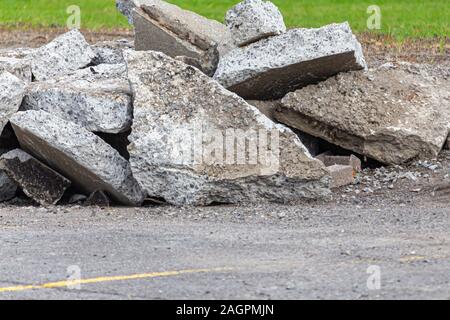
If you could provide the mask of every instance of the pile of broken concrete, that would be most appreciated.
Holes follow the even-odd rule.
[[[347,23],[333,24],[316,29],[287,29],[279,9],[269,1],[245,0],[229,10],[224,25],[160,0],[117,0],[117,7],[135,27],[135,44],[123,40],[89,45],[79,31],[72,30],[40,48],[0,50],[0,124],[2,129],[0,171],[0,200],[7,201],[21,192],[43,206],[85,198],[87,203],[108,202],[137,207],[146,199],[164,201],[176,205],[206,205],[214,203],[291,202],[306,198],[316,199],[329,196],[332,188],[350,183],[361,168],[359,156],[374,159],[385,164],[398,164],[421,158],[435,158],[446,142],[450,127],[450,106],[449,79],[442,79],[408,64],[384,65],[374,70],[367,67],[361,46]],[[317,142],[319,138],[354,153],[351,157],[334,156],[328,152],[318,155]]]

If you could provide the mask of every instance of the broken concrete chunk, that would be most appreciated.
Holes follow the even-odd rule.
[[[200,60],[205,52],[198,48],[186,40],[181,39],[170,31],[160,27],[156,22],[149,18],[145,12],[141,10],[134,10],[135,34],[135,46],[136,50],[143,51],[152,50],[166,52],[172,57],[181,56],[186,56]]]
[[[34,51],[31,55],[31,67],[33,75],[37,81],[41,81],[62,76],[74,71],[86,67],[95,58],[95,54],[83,36],[79,31],[74,29],[58,37],[46,45]]]
[[[19,110],[21,104],[24,96],[26,84],[21,80],[15,76],[8,72],[1,72],[0,75],[0,133],[2,132],[5,126],[8,122],[10,117]]]
[[[12,74],[20,79],[26,83],[30,83],[32,81],[31,64],[30,60],[25,58],[5,57],[0,56],[0,73],[6,71]]]
[[[155,21],[149,18],[148,15],[141,10],[135,10],[134,15],[135,26],[136,50],[144,51],[153,50],[166,53],[172,57],[184,57],[186,63],[194,65],[211,76],[215,73],[219,59],[219,53],[216,44],[211,43],[211,45],[205,49],[200,48],[190,42],[189,39],[183,39],[169,30],[162,27]]]
[[[142,190],[132,175],[129,163],[120,156],[118,152],[101,139],[78,124],[66,121],[56,116],[43,111],[28,111],[17,113],[10,119],[22,149],[39,159],[71,180],[75,187],[86,193],[90,193],[97,190],[105,190],[114,199],[120,203],[127,205],[140,205],[144,198]]]
[[[352,167],[348,165],[333,165],[328,167],[327,168],[331,174],[332,180],[332,188],[336,188],[352,184],[354,183],[354,171]]]
[[[130,129],[132,120],[132,109],[131,94],[129,84],[125,77],[119,78],[125,75],[125,65],[101,65],[96,67],[92,67],[77,72],[65,78],[33,83],[28,87],[21,110],[43,110],[68,121],[78,123],[91,132],[120,133]]]
[[[35,158],[20,149],[17,149],[2,155],[0,159],[0,166],[22,189],[26,195],[41,205],[54,205],[61,199],[67,189],[72,183],[67,179]]]
[[[272,36],[279,35],[287,31],[282,14],[276,6],[271,1],[255,0],[246,0],[239,3],[228,11],[226,15],[225,22],[231,33],[234,41],[237,46],[244,46],[253,42]]]
[[[157,22],[160,27],[169,30],[183,40],[189,41],[193,45],[203,51],[207,51],[212,47],[218,46],[221,44],[225,44],[230,41],[231,36],[225,25],[214,20],[208,19],[192,11],[186,10],[165,1],[157,0],[139,0],[141,3],[141,7],[146,14],[153,20]]]
[[[275,114],[277,119],[281,122],[345,148],[387,164],[400,164],[418,158],[436,157],[444,144],[447,136],[450,119],[450,81],[432,76],[426,76],[400,68],[385,70],[370,70],[366,73],[356,72],[341,74],[317,85],[307,87],[287,95],[282,101],[282,105]]]
[[[0,202],[2,202],[10,200],[14,198],[17,192],[18,187],[17,183],[8,176],[5,171],[0,169]]]
[[[160,51],[174,58],[184,56],[192,59],[201,65],[201,70],[212,76],[216,69],[219,60],[219,56],[224,54],[234,47],[232,42],[231,35],[226,26],[216,21],[208,19],[190,11],[184,10],[177,6],[160,0],[141,0],[137,1],[133,1],[135,7],[132,11],[135,30],[135,50],[148,51],[146,50]]]
[[[262,40],[244,47],[234,49],[220,59],[214,78],[227,88],[246,99],[255,100],[268,100],[281,98],[287,93],[310,84],[324,80],[340,72],[362,69],[366,68],[361,45],[353,34],[347,22],[340,24],[333,24],[317,29],[292,29],[281,35]]]
[[[323,162],[325,166],[340,165],[347,165],[351,166],[354,170],[355,173],[360,172],[361,172],[362,168],[362,164],[360,159],[357,157],[353,155],[347,156],[339,156],[324,154],[316,157],[318,159]]]
[[[128,75],[133,89],[135,113],[129,148],[131,165],[135,176],[151,198],[163,198],[174,205],[206,205],[214,202],[225,203],[256,202],[264,201],[289,202],[305,198],[323,197],[329,194],[329,176],[322,163],[312,158],[293,132],[282,125],[276,125],[255,108],[196,69],[158,52],[142,52],[126,51],[125,56],[128,66]]]

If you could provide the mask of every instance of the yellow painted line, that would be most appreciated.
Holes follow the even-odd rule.
[[[207,273],[229,271],[233,270],[233,268],[229,268],[225,267],[226,268],[200,269],[196,269],[173,271],[160,272],[137,274],[121,276],[115,276],[101,277],[91,278],[76,280],[69,280],[54,282],[47,283],[38,285],[26,285],[7,287],[0,288],[0,293],[7,292],[11,292],[24,291],[38,289],[46,289],[59,288],[78,285],[98,283],[120,281],[134,280],[141,279],[163,277],[177,276],[187,274],[203,273]]]

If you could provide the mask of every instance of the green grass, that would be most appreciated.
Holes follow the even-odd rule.
[[[286,23],[290,26],[317,27],[333,22],[349,21],[353,29],[357,32],[376,32],[391,36],[398,39],[413,38],[450,37],[450,0],[287,0],[274,0],[284,14]],[[33,27],[64,26],[67,18],[66,8],[70,5],[76,4],[81,8],[82,18],[82,28],[91,29],[128,28],[127,22],[115,9],[114,0],[0,0],[0,25]],[[170,0],[187,9],[193,10],[208,17],[222,21],[227,8],[238,2],[238,0]],[[371,31],[367,29],[366,22],[369,15],[366,11],[368,6],[374,4],[380,6],[382,13],[382,29],[378,31]]]

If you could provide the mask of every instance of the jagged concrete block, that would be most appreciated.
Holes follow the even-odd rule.
[[[180,38],[174,33],[159,26],[157,22],[153,20],[142,10],[134,10],[135,34],[135,49],[141,51],[153,50],[156,51],[164,52],[173,57],[180,56],[186,56],[200,60],[204,53],[204,51],[191,43],[187,40]]]
[[[0,73],[6,71],[12,74],[20,79],[26,83],[30,83],[32,81],[31,64],[30,60],[25,58],[3,57],[0,54]]]
[[[262,40],[244,47],[234,49],[221,58],[213,79],[218,81],[225,87],[246,99],[253,100],[268,100],[282,98],[285,94],[294,90],[326,79],[340,72],[364,69],[366,66],[361,45],[353,34],[348,23],[333,24],[317,29],[292,29],[281,35]]]
[[[149,18],[148,15],[141,10],[135,10],[134,14],[136,46],[136,50],[146,51],[153,50],[166,53],[172,57],[185,57],[186,62],[191,65],[194,65],[207,74],[212,76],[216,70],[219,59],[219,54],[216,46],[212,44],[208,49],[204,50],[198,47],[187,40],[182,38],[170,31],[159,26],[158,23]]]
[[[239,3],[228,11],[226,15],[225,22],[231,33],[234,41],[237,46],[244,46],[262,39],[281,34],[287,31],[282,14],[276,6],[271,1],[255,0],[246,0]]]
[[[206,18],[191,11],[183,9],[173,4],[160,0],[139,0],[141,3],[141,8],[147,15],[161,26],[169,30],[181,38],[189,41],[194,45],[201,49],[206,51],[211,47],[222,43],[228,41],[230,35],[225,25],[217,21]]]
[[[427,74],[427,70],[411,71],[409,67],[399,68],[370,70],[366,73],[362,72],[343,73],[316,85],[309,86],[289,94],[282,99],[281,106],[275,114],[277,120],[290,126],[326,140],[336,145],[387,164],[399,164],[418,158],[433,158],[437,156],[446,140],[450,121],[450,80]]]
[[[125,76],[126,72],[125,65],[113,65],[105,64],[79,71],[65,78],[32,83],[28,86],[21,110],[43,110],[68,121],[78,123],[91,132],[120,133],[130,129],[132,120],[132,106],[130,86]]]
[[[35,158],[20,149],[16,149],[2,155],[0,159],[0,168],[4,170],[21,188],[26,195],[41,205],[54,205],[61,199],[67,189],[71,185],[71,181],[47,166]]]
[[[75,187],[86,193],[90,193],[99,190],[104,190],[115,200],[125,205],[140,205],[144,199],[144,195],[139,185],[133,177],[129,163],[115,150],[100,138],[79,125],[62,119],[44,111],[26,111],[17,113],[10,119],[22,149],[39,159],[71,180]]]
[[[184,10],[177,6],[160,0],[139,0],[132,11],[135,30],[135,49],[144,51],[151,50],[162,52],[174,58],[178,56],[184,56],[194,59],[202,66],[201,71],[205,70],[208,75],[213,75],[219,60],[219,56],[224,54],[230,50],[234,46],[232,42],[231,35],[225,25],[213,20],[208,19],[190,11]]]
[[[74,29],[58,37],[46,45],[35,50],[30,56],[32,74],[37,81],[41,81],[62,76],[79,69],[86,67],[96,56],[92,49],[83,36],[79,31]]]
[[[125,56],[128,66],[128,73],[134,96],[134,119],[129,148],[130,160],[134,175],[151,198],[164,198],[167,202],[177,205],[206,205],[214,202],[225,203],[256,202],[290,202],[304,198],[314,198],[326,196],[330,193],[328,172],[320,161],[313,159],[294,133],[282,125],[276,125],[255,108],[196,69],[159,52],[148,52],[126,51]]]
[[[8,122],[10,117],[19,110],[21,104],[24,96],[26,84],[21,80],[15,76],[8,72],[1,72],[0,75],[0,133],[2,132],[5,126]]]
[[[18,187],[17,183],[8,176],[4,170],[0,170],[0,202],[2,202],[10,200],[14,198],[17,192]]]

